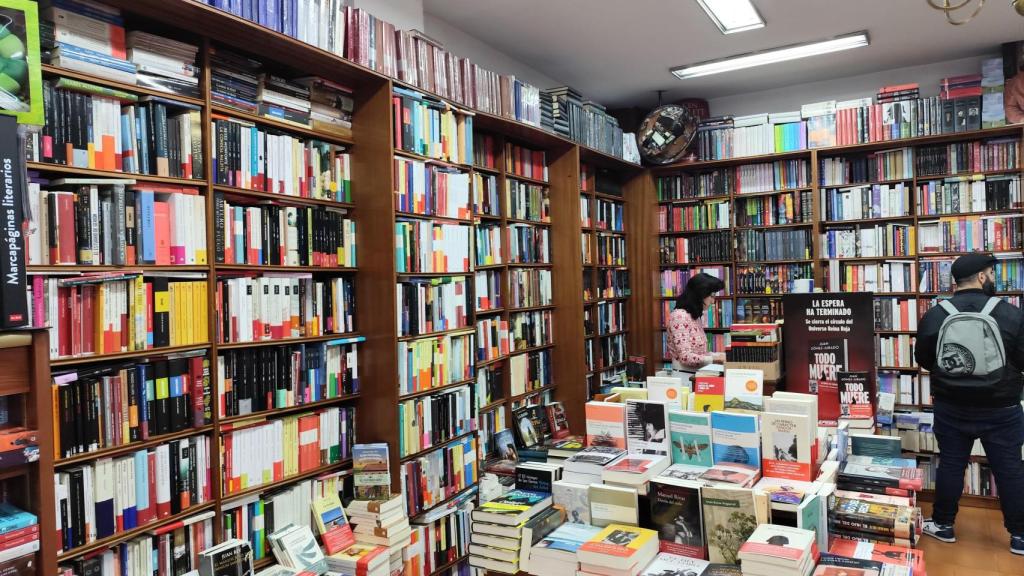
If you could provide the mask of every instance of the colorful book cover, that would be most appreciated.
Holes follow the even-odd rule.
[[[628,400],[626,404],[627,448],[630,453],[668,456],[670,452],[666,404],[659,402],[635,400]]]
[[[724,392],[724,409],[735,411],[758,412],[763,411],[763,371],[751,369],[727,369],[725,373]]]
[[[315,500],[311,505],[316,525],[327,553],[332,554],[342,551],[355,543],[355,538],[337,493],[332,493],[325,497]]]
[[[574,555],[578,549],[601,532],[601,528],[593,526],[588,523],[577,523],[569,522],[557,528],[536,544],[535,548],[563,551]]]
[[[811,428],[806,416],[791,414],[780,414],[767,412],[762,415],[761,425],[762,429],[762,469],[765,476],[810,482],[814,479],[812,447],[812,441],[809,435]]]
[[[925,574],[925,563],[923,551],[914,549],[880,543],[860,542],[836,538],[830,545],[829,552],[834,555],[850,558],[876,561],[885,564],[891,564],[910,568],[912,574]]]
[[[761,441],[759,432],[758,415],[717,411],[711,414],[713,460],[715,464],[726,462],[745,464],[760,467],[761,463]]]
[[[541,431],[537,428],[529,407],[524,407],[513,412],[513,420],[515,424],[514,428],[519,448],[529,448],[535,446],[541,442],[543,438]]]
[[[869,376],[867,372],[844,372],[838,372],[838,390],[840,402],[840,414],[842,418],[861,419],[870,419],[874,417],[874,412],[872,400],[872,392],[869,386]]]
[[[557,440],[563,439],[568,437],[570,432],[564,408],[561,402],[553,402],[545,407],[547,417],[552,439]]]
[[[0,113],[15,116],[19,123],[40,125],[44,125],[44,119],[40,49],[38,3],[31,0],[6,0],[0,8],[0,20],[6,22],[0,30],[0,57],[4,63],[0,74]]]
[[[723,377],[711,376],[699,376],[694,379],[694,386],[693,411],[709,413],[710,412],[724,410],[725,406],[725,381]]]
[[[493,437],[494,449],[497,457],[503,460],[514,462],[519,461],[512,430],[506,428],[495,433]]]
[[[588,491],[588,486],[560,480],[553,483],[553,505],[563,508],[566,512],[568,522],[590,524],[590,509]]]
[[[739,547],[747,540],[757,527],[753,494],[750,489],[717,487],[704,487],[702,491],[702,508],[708,548],[708,559],[713,563],[737,564]]]
[[[701,509],[700,483],[657,479],[651,482],[649,491],[650,513],[650,526],[658,531],[659,545],[660,551],[692,558],[705,558],[707,553]]]
[[[633,556],[650,542],[657,538],[657,533],[652,530],[620,524],[609,524],[579,548],[579,552],[584,554],[588,553],[621,558],[628,558]]]
[[[847,369],[847,341],[843,339],[831,339],[814,342],[810,345],[808,353],[808,367],[809,371],[808,392],[819,396],[818,412],[819,424],[834,427],[840,415],[840,409],[838,389],[838,373]]]
[[[586,420],[586,442],[588,446],[605,446],[626,449],[625,418],[625,405],[620,403],[591,401],[587,403],[585,408]]]
[[[668,415],[672,458],[672,462],[676,464],[685,464],[710,467],[713,463],[711,445],[711,429],[710,414],[698,412],[690,412],[671,410]]]
[[[708,469],[700,476],[700,480],[733,484],[743,487],[750,486],[757,478],[760,472],[759,467],[751,465],[734,463],[719,463]]]
[[[760,524],[740,547],[739,552],[740,557],[759,556],[784,559],[794,563],[798,562],[806,556],[810,554],[816,539],[814,532],[798,528],[771,524]]]

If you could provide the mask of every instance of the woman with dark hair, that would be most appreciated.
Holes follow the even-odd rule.
[[[709,353],[705,334],[701,319],[706,309],[714,303],[714,294],[724,289],[724,283],[720,279],[702,272],[689,279],[682,294],[678,298],[669,319],[667,343],[669,357],[672,361],[674,371],[693,373],[704,365],[715,362],[724,362],[725,358],[724,353]]]

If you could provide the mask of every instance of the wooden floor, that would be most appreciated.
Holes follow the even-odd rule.
[[[1024,557],[1009,553],[1009,536],[1002,524],[1001,510],[966,507],[961,506],[955,525],[957,543],[947,544],[922,535],[919,546],[924,552],[928,576],[1024,576]],[[930,514],[930,504],[922,503],[922,511],[927,518]]]

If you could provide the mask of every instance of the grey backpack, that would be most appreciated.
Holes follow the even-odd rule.
[[[935,371],[955,378],[955,385],[976,389],[997,386],[1001,380],[1006,363],[1005,349],[998,325],[991,313],[1001,300],[992,296],[980,312],[959,312],[949,299],[941,301],[940,306],[948,313],[939,330],[937,342]]]

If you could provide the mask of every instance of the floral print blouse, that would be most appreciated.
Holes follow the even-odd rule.
[[[681,309],[672,311],[669,319],[668,336],[668,357],[672,359],[674,367],[688,369],[696,369],[712,362],[712,357],[708,350],[706,336],[700,319],[693,319],[689,313]]]

